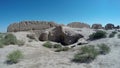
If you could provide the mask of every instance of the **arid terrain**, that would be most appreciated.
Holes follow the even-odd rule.
[[[120,68],[120,59],[119,61],[120,55],[120,38],[118,36],[120,33],[118,30],[113,29],[109,30],[101,29],[81,28],[74,28],[66,26],[62,26],[63,29],[67,31],[69,32],[67,33],[72,33],[72,32],[76,31],[76,35],[78,31],[81,35],[85,36],[82,39],[74,43],[69,45],[65,45],[65,46],[71,48],[67,51],[65,51],[55,52],[55,48],[47,48],[42,45],[47,41],[38,41],[40,40],[31,39],[26,36],[29,34],[34,34],[34,32],[30,30],[31,31],[23,31],[13,32],[9,32],[7,33],[11,33],[16,36],[17,39],[20,40],[24,41],[24,44],[22,46],[16,45],[18,44],[13,45],[11,44],[2,48],[0,48],[0,68]],[[77,51],[79,51],[81,47],[93,45],[94,46],[96,46],[100,44],[105,44],[110,48],[110,52],[108,54],[102,55],[98,55],[92,62],[88,63],[77,63],[72,61],[75,53],[76,55]],[[23,58],[21,58],[19,62],[14,64],[7,64],[6,62],[7,58],[6,56],[14,50],[20,50],[23,54],[24,55]],[[94,40],[88,40],[89,36],[90,35],[98,30],[101,30],[106,32],[107,33],[107,37],[106,38],[102,38]],[[114,31],[116,31],[117,32],[114,37],[110,38],[109,35]],[[50,41],[54,44],[58,42]],[[80,42],[82,43],[80,45],[76,45]],[[50,28],[45,31],[49,31],[51,30]],[[73,33],[73,35],[71,34],[73,37],[74,33]],[[69,42],[65,42],[66,44]],[[44,40],[44,38],[41,39]],[[45,37],[47,36],[42,36]]]

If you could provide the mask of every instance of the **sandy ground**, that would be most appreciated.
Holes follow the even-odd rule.
[[[68,51],[64,52],[54,52],[54,50],[52,49],[46,48],[41,45],[45,42],[34,41],[32,42],[27,42],[30,40],[25,36],[30,32],[16,32],[18,33],[14,33],[17,37],[18,39],[23,40],[26,42],[24,46],[20,46],[14,45],[5,46],[4,48],[0,48],[0,68],[120,68],[120,59],[119,61],[120,55],[120,39],[117,38],[117,34],[116,37],[112,38],[107,38],[93,41],[88,44],[91,45],[89,44],[94,45],[96,45],[102,43],[104,43],[108,45],[111,49],[110,53],[106,55],[99,55],[93,62],[88,64],[84,63],[77,63],[71,62],[71,58],[72,59],[74,54],[76,53],[76,49],[80,47],[81,46],[78,46]],[[21,50],[24,55],[24,58],[20,60],[20,62],[16,64],[9,65],[8,66],[5,62],[7,58],[5,57],[11,52],[15,50]],[[86,31],[87,33],[87,30]]]

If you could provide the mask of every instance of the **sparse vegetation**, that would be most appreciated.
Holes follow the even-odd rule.
[[[3,38],[1,38],[0,41],[0,48],[3,48],[5,46]]]
[[[2,41],[3,37],[3,35],[4,34],[0,33],[0,48],[3,48],[4,47],[3,40]]]
[[[4,35],[0,34],[0,39],[4,37],[2,36]]]
[[[118,34],[118,38],[120,39],[120,34]]]
[[[6,45],[11,45],[9,44],[15,45],[15,44],[20,46],[24,45],[25,42],[21,40],[17,40],[16,36],[15,36],[12,34],[7,34],[3,37],[1,37],[0,42],[0,46],[1,48],[5,46]]]
[[[3,48],[4,46],[4,44],[0,42],[0,48]]]
[[[117,31],[114,31],[111,33],[116,34],[117,34]]]
[[[26,43],[22,40],[18,40],[17,43],[19,46],[22,46]]]
[[[9,34],[5,35],[5,36],[4,38],[2,34],[1,33],[0,44],[0,48],[2,48],[6,45],[13,44],[17,44],[17,40],[15,36],[13,34]]]
[[[53,46],[53,44],[49,41],[48,41],[44,43],[43,46],[48,48],[52,48]]]
[[[55,52],[66,51],[70,50],[69,49],[69,47],[62,47],[62,45],[60,44],[53,44],[49,41],[48,41],[44,43],[43,46],[49,48],[56,48]]]
[[[44,43],[43,46],[49,48],[61,48],[63,46],[60,44],[53,44],[49,41],[48,41]]]
[[[98,51],[94,48],[96,47],[90,45],[88,46],[81,47],[81,52],[78,53],[74,55],[74,59],[71,61],[83,63],[88,63],[95,59],[97,57],[98,53]]]
[[[111,38],[115,36],[115,34],[117,34],[116,30],[115,32],[114,30],[109,36],[109,38]]]
[[[17,38],[12,34],[8,34],[4,37],[3,41],[4,39],[4,43],[5,45],[14,44],[12,45],[17,44]]]
[[[6,34],[7,33],[0,33],[0,39],[3,39]]]
[[[61,47],[57,49],[56,48],[55,52],[66,51],[70,50],[69,49],[69,47]]]
[[[18,50],[16,50],[8,54],[7,59],[7,63],[9,64],[18,63],[19,61],[23,56],[22,52]]]
[[[115,34],[111,33],[109,36],[109,38],[111,38],[115,36]]]
[[[110,48],[105,44],[100,44],[102,45],[98,45],[99,49],[99,53],[101,54],[105,54],[104,55],[110,52]]]
[[[73,59],[71,60],[74,62],[84,63],[88,63],[94,60],[98,55],[103,54],[105,55],[106,54],[110,52],[110,48],[106,45],[104,44],[100,44],[102,45],[98,45],[99,49],[99,50],[92,45],[85,46],[81,47],[79,52],[76,54],[75,54]]]
[[[101,30],[97,31],[89,36],[89,39],[92,40],[103,38],[107,37],[106,36],[106,32]]]
[[[63,46],[60,44],[55,44],[54,43],[53,48],[61,48]]]

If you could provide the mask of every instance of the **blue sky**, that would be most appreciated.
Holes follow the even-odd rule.
[[[5,32],[7,28],[8,25],[12,23],[21,21],[30,20],[41,20],[50,21],[54,21],[58,23],[62,23],[66,24],[72,22],[84,22],[90,24],[90,25],[94,23],[100,23],[104,25],[107,23],[112,23],[116,25],[120,25],[120,0],[0,0],[0,32]]]

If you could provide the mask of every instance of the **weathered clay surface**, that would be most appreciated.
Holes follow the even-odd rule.
[[[114,24],[109,24],[111,23],[105,25],[105,29],[109,30],[110,29],[114,29]]]
[[[57,26],[57,24],[53,22],[39,21],[22,21],[22,22],[10,24],[7,29],[7,32],[15,32],[22,31],[35,30],[42,30],[46,29]]]
[[[62,26],[58,26],[56,27],[52,30],[46,33],[46,32],[41,33],[41,34],[39,38],[40,41],[48,41],[46,40],[62,43],[60,44],[69,45],[75,43],[79,40],[78,39],[83,37],[84,36],[80,34],[80,33],[70,29],[69,27],[65,27],[63,28]]]
[[[92,27],[92,29],[102,29],[103,28],[101,24],[93,24]]]
[[[73,22],[67,25],[67,26],[75,28],[90,28],[90,25],[84,23],[78,22]]]

